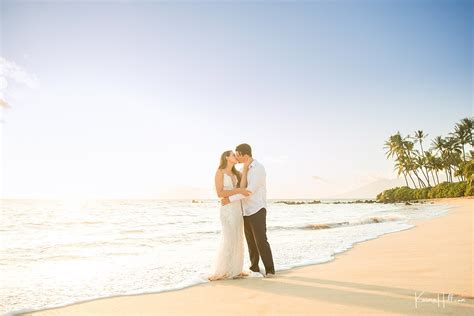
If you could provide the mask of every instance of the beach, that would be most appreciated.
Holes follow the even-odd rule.
[[[357,244],[351,250],[338,254],[331,262],[291,269],[278,273],[276,279],[252,278],[205,283],[180,290],[151,294],[124,296],[94,300],[22,315],[164,315],[168,314],[205,315],[283,315],[299,314],[314,315],[416,314],[429,315],[444,314],[467,315],[474,313],[473,273],[473,199],[469,198],[435,199],[434,203],[450,204],[454,206],[447,215],[426,220],[417,221],[414,228],[389,234]]]

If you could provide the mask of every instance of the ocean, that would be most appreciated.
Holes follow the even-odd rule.
[[[190,200],[101,200],[79,201],[39,200],[0,200],[0,316],[66,305],[98,298],[172,290],[206,282],[218,248],[220,229],[219,206],[216,200],[205,200],[194,203]],[[337,253],[348,250],[356,243],[375,238],[388,233],[414,228],[413,220],[442,216],[449,211],[449,206],[428,203],[408,205],[402,204],[334,204],[335,200],[322,200],[320,204],[289,205],[270,200],[267,209],[267,234],[272,250],[277,272],[294,267],[331,261]],[[248,256],[246,248],[244,268],[249,266]]]

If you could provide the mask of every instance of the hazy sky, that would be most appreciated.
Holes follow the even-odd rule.
[[[25,197],[202,198],[213,197],[213,178],[220,154],[242,142],[252,144],[255,158],[266,165],[269,198],[322,198],[347,191],[382,178],[394,178],[393,163],[385,160],[383,142],[394,132],[407,134],[421,128],[432,137],[447,134],[459,119],[472,115],[473,33],[473,1],[403,1],[227,2],[164,2],[148,1],[54,2],[0,1],[1,41],[0,96],[12,106],[3,110],[2,137],[3,197]]]

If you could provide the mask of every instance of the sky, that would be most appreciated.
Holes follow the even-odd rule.
[[[9,198],[214,198],[214,175],[221,153],[241,143],[250,143],[256,159],[263,163],[267,172],[268,198],[328,198],[379,180],[395,178],[392,161],[386,160],[383,147],[385,140],[394,133],[408,134],[422,128],[431,138],[449,133],[457,121],[473,114],[473,1],[328,1],[260,2],[56,1],[0,1],[0,98],[10,106],[1,108],[1,197]]]

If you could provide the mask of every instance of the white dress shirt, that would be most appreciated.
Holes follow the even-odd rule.
[[[264,166],[254,159],[249,166],[247,177],[247,190],[251,192],[249,196],[245,196],[241,194],[236,194],[229,197],[230,202],[242,200],[243,216],[248,216],[252,215],[256,213],[261,209],[267,207],[266,198],[266,172]]]

